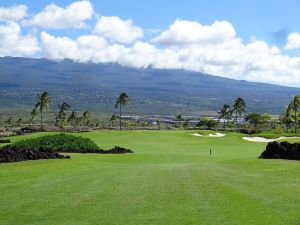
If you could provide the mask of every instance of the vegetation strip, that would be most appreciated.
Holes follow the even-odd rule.
[[[300,137],[280,137],[275,139],[271,139],[262,137],[243,137],[243,141],[244,140],[252,142],[258,142],[267,143],[281,140],[290,139],[296,139]]]
[[[105,154],[119,154],[134,153],[129,149],[116,146],[114,148],[107,150],[100,149],[94,142],[87,138],[83,138],[79,136],[76,136],[68,134],[61,133],[54,135],[48,135],[35,138],[25,139],[3,147],[0,150],[0,163],[9,162],[14,162],[28,160],[60,158],[66,158],[58,153],[82,153]]]

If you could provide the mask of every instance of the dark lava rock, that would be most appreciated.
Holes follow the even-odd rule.
[[[124,148],[116,146],[115,147],[109,150],[100,150],[102,154],[121,154],[132,153],[134,152],[129,149]]]
[[[40,130],[40,128],[25,127],[23,128],[22,128],[19,130],[23,133],[33,133],[41,131]]]
[[[293,144],[286,142],[280,142],[282,143],[276,142],[270,142],[272,143],[268,143],[268,144],[265,151],[263,152],[259,158],[266,159],[281,159],[296,160],[300,160],[300,144],[298,143]]]
[[[129,149],[124,148],[116,146],[114,148],[107,150],[99,149],[101,150],[96,149],[94,150],[89,149],[91,150],[77,151],[79,150],[68,152],[71,153],[75,153],[92,154],[122,154],[133,153],[133,151]]]
[[[50,149],[41,149],[37,150],[22,148],[24,149],[21,149],[8,145],[0,149],[0,163],[16,162],[30,160],[51,159],[59,159],[70,158],[70,156],[65,156],[58,153],[54,152]]]

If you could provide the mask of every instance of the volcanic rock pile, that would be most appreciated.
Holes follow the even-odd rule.
[[[58,153],[54,152],[50,149],[38,149],[40,150],[28,149],[24,148],[24,149],[17,148],[11,145],[8,145],[1,148],[0,153],[0,163],[15,162],[30,160],[49,159],[61,159],[70,158],[70,156],[65,156]]]
[[[268,144],[265,151],[263,152],[259,158],[266,159],[281,159],[296,160],[300,160],[300,144],[298,143],[292,144],[287,142],[283,142],[279,143],[280,142],[272,142]]]

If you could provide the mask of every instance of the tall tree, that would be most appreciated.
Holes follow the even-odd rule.
[[[226,121],[230,120],[232,115],[232,111],[229,105],[228,104],[224,104],[226,105],[223,105],[222,109],[218,112],[219,116],[219,120],[222,119],[223,121],[223,127],[225,130],[226,126]]]
[[[119,106],[119,122],[120,130],[122,130],[122,107],[128,105],[129,101],[129,96],[124,92],[122,92],[116,100],[115,108],[117,109]]]
[[[233,108],[233,112],[235,112],[235,122],[237,126],[238,120],[237,122],[238,115],[241,116],[244,112],[245,114],[246,108],[246,104],[243,98],[240,97],[238,98],[234,101]]]
[[[291,102],[288,107],[292,112],[293,113],[294,125],[294,131],[295,135],[297,133],[298,117],[300,105],[300,95],[295,95],[297,96],[294,96]]]
[[[292,123],[293,125],[293,120],[292,111],[290,107],[290,106],[291,105],[287,106],[282,114],[281,114],[279,119],[281,123],[285,126],[286,131],[288,131],[291,126]]]
[[[37,111],[35,107],[33,110],[32,108],[32,112],[31,110],[30,115],[29,122],[32,123],[34,119],[37,114]]]
[[[114,114],[113,114],[110,119],[111,126],[114,126],[114,121],[118,120],[117,119],[117,116]]]
[[[176,120],[179,121],[184,121],[184,119],[183,114],[179,114],[176,116]]]
[[[87,126],[89,125],[90,121],[91,114],[87,111],[86,110],[83,114],[82,118],[83,120],[84,125]]]
[[[17,127],[21,127],[20,126],[23,120],[22,118],[19,118],[16,123]]]
[[[77,115],[75,111],[72,111],[72,112],[69,117],[68,116],[67,122],[74,126],[76,123],[77,119]]]
[[[12,125],[13,117],[9,117],[7,121],[6,122],[7,125],[10,126]]]
[[[271,118],[269,114],[261,114],[256,112],[252,112],[245,116],[245,120],[249,122],[249,124],[254,128],[252,129],[256,132],[260,131],[264,129],[266,125],[270,123]]]
[[[63,103],[59,104],[58,109],[59,107],[59,111],[56,117],[56,123],[55,125],[60,127],[62,128],[64,123],[66,119],[66,115],[65,111],[66,111],[71,108],[71,106],[65,102],[61,102]]]
[[[160,130],[161,128],[161,119],[159,118],[156,119],[156,124],[159,128]]]
[[[43,115],[44,111],[51,108],[51,99],[48,93],[49,92],[42,92],[44,93],[40,94],[37,95],[35,107],[36,111],[39,111],[40,115],[40,129],[43,130]]]

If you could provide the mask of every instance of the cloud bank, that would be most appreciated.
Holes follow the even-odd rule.
[[[69,59],[80,62],[108,63],[110,62],[128,66],[145,68],[150,66],[155,68],[170,69],[183,69],[201,72],[230,78],[273,83],[285,85],[300,86],[300,56],[288,54],[292,50],[300,48],[300,34],[292,33],[288,36],[286,45],[282,50],[277,46],[270,45],[264,41],[253,38],[247,43],[239,37],[233,25],[228,21],[216,21],[211,24],[203,24],[199,22],[179,19],[175,21],[167,28],[157,33],[154,38],[150,39],[145,38],[146,31],[128,18],[121,18],[117,16],[98,16],[90,2],[85,0],[74,2],[64,8],[54,4],[47,5],[41,12],[28,16],[27,11],[28,6],[18,5],[8,8],[0,7],[0,26],[0,55],[25,56],[34,56],[38,54],[44,57],[55,60]],[[68,36],[68,29],[82,29],[86,34],[75,37]],[[38,29],[36,34],[22,34],[22,28],[27,29]],[[57,36],[51,32],[56,29],[66,30],[63,36]],[[19,13],[11,14],[12,9]]]
[[[78,1],[71,4],[65,8],[60,7],[55,4],[51,4],[45,7],[45,9],[32,17],[32,19],[24,20],[22,24],[26,26],[37,26],[43,28],[57,29],[80,28],[84,28],[87,26],[85,21],[92,18],[93,14],[93,7],[89,1]]]

